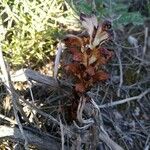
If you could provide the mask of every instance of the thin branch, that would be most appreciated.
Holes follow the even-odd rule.
[[[77,136],[76,143],[76,150],[81,150],[82,139],[80,135],[80,134],[75,135]]]
[[[5,116],[1,114],[0,113],[0,118],[9,122],[12,124],[16,124],[18,123],[14,120],[12,120],[12,119]]]
[[[142,60],[143,60],[141,63],[137,72],[139,74],[142,66],[143,64],[144,58],[146,51],[147,44],[148,40],[148,27],[145,27],[145,31],[144,44],[142,56]]]
[[[144,150],[149,150],[150,146],[150,134],[149,134],[146,141]]]
[[[32,102],[34,103],[35,102],[32,90],[32,82],[28,80],[29,88],[30,93]]]
[[[60,126],[60,122],[52,116],[51,115],[44,112],[37,107],[33,104],[29,102],[22,98],[18,98],[27,105],[29,106],[27,107],[29,107],[33,110],[34,110],[38,113],[46,118],[47,118],[51,120],[55,123]],[[71,131],[66,127],[64,125],[64,128],[67,132],[68,130],[68,133],[72,132],[73,134],[73,131]],[[20,96],[16,93],[18,97]]]
[[[13,74],[11,76],[11,80],[14,82],[25,82],[31,80],[36,81],[36,82],[51,86],[52,87],[56,87],[58,86],[58,82],[56,82],[56,80],[52,77],[45,75],[42,74],[38,72],[32,70],[30,69],[25,68],[21,69],[17,71]],[[72,85],[69,83],[59,80],[60,84],[71,87]],[[4,83],[5,81],[5,76],[0,74],[0,78],[1,78]]]
[[[142,93],[140,95],[128,98],[121,100],[110,103],[102,105],[99,106],[99,108],[113,107],[114,106],[126,103],[127,102],[129,102],[133,100],[139,100],[140,99],[150,92],[150,88],[148,89]]]
[[[111,139],[110,138],[109,136],[102,132],[100,132],[99,136],[100,140],[101,140],[107,144],[108,146],[108,148],[109,146],[111,150],[123,150],[123,148],[121,147],[115,142]]]
[[[62,48],[63,50],[61,42],[59,42],[57,48],[57,53],[55,58],[54,69],[54,78],[57,79],[57,76],[60,62],[60,58],[62,53]]]
[[[77,124],[74,120],[73,122],[74,126],[79,130],[86,130],[94,123],[90,123],[81,127],[77,125]]]
[[[118,47],[118,51],[116,51],[116,55],[118,59],[119,65],[120,77],[120,81],[119,86],[117,92],[117,96],[120,97],[120,92],[123,82],[123,72],[122,68],[123,70],[122,65],[120,54],[121,48],[122,47]]]
[[[26,100],[19,96],[17,92],[15,91],[13,91],[15,95],[17,98],[18,99],[23,102],[29,107],[33,110],[34,110],[41,115],[51,120],[55,123],[60,126],[60,122],[52,116],[51,115],[44,112],[37,107],[32,103]],[[67,133],[73,133],[73,131],[71,131],[66,127],[63,128],[67,131],[69,132]]]
[[[5,83],[7,90],[12,98],[13,109],[14,111],[15,118],[19,127],[20,130],[25,141],[24,146],[26,150],[30,149],[28,147],[28,141],[26,135],[24,133],[23,128],[18,115],[18,111],[19,109],[17,105],[17,100],[18,100],[14,92],[14,88],[11,82],[11,78],[9,72],[8,66],[6,64],[5,60],[4,60],[1,46],[0,44],[0,64],[1,70],[5,78]]]
[[[60,129],[61,131],[61,149],[64,150],[65,150],[64,147],[65,140],[64,139],[64,128],[59,114]]]
[[[91,102],[94,107],[97,111],[97,114],[96,113],[95,118],[97,116],[98,118],[94,120],[98,120],[96,121],[99,122],[98,126],[103,126],[103,121],[102,117],[99,106],[98,106],[96,102],[91,98],[90,102]]]
[[[99,138],[99,139],[103,141],[105,143],[107,144],[105,145],[109,145],[107,146],[111,148],[109,149],[116,150],[123,150],[123,148],[117,144],[117,143],[112,140],[107,133],[104,128],[103,125],[102,120],[103,122],[99,107],[98,106],[92,98],[91,100],[92,105],[93,103],[94,108],[98,110],[98,113],[94,115],[95,120],[94,118],[95,121],[96,119],[96,123],[98,128],[99,134],[98,132]]]

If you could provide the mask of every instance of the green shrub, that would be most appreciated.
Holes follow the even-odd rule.
[[[54,53],[55,48],[54,45],[55,41],[62,35],[64,31],[61,27],[62,24],[68,26],[72,18],[73,21],[73,12],[67,3],[63,0],[52,0],[54,1],[46,0],[31,0],[33,1],[27,0],[28,1],[20,0],[3,0],[0,6],[1,14],[0,14],[2,18],[0,22],[1,22],[1,27],[3,31],[3,34],[1,34],[0,38],[2,42],[4,53],[10,64],[14,67],[26,66],[31,65],[35,66],[40,63],[44,60],[49,60],[50,54]]]
[[[137,12],[128,12],[129,2],[125,2],[118,0],[93,0],[95,1],[86,0],[79,1],[73,0],[68,0],[74,9],[78,14],[81,12],[90,14],[93,12],[95,12],[99,18],[100,19],[108,19],[113,20],[114,26],[115,28],[119,28],[121,26],[126,25],[129,23],[133,23],[134,25],[138,25],[143,23],[143,17],[140,13],[136,11]],[[91,2],[89,3],[87,3],[87,1]]]

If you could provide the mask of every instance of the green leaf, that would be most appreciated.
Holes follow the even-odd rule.
[[[144,20],[140,13],[136,12],[129,12],[131,13],[127,12],[123,14],[121,14],[121,16],[118,20],[114,21],[115,26],[122,25],[126,25],[130,23],[133,23],[133,25],[139,25],[143,24]]]

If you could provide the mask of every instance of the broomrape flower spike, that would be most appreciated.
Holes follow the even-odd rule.
[[[89,47],[92,49],[99,45],[103,44],[105,41],[109,40],[111,32],[112,32],[111,27],[111,22],[109,21],[105,21],[101,24],[100,22],[99,24],[95,15],[90,16],[83,14],[81,14],[80,17],[81,23],[83,26],[87,31],[90,37]]]
[[[86,32],[82,34],[76,35],[68,35],[64,38],[64,42],[68,50],[71,57],[71,58],[70,62],[65,64],[64,62],[64,68],[68,74],[72,76],[75,80],[75,91],[80,94],[85,94],[96,82],[103,81],[107,80],[109,78],[109,74],[105,71],[104,71],[102,66],[106,64],[112,57],[112,52],[107,49],[101,45],[112,38],[112,35],[111,22],[107,21],[102,22],[104,23],[99,23],[95,15],[91,15],[91,16],[83,14],[81,14],[80,17],[81,22],[82,26],[86,29]]]

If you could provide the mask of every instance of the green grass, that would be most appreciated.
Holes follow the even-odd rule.
[[[73,26],[75,21],[74,13],[68,4],[63,0],[32,0],[34,1],[26,0],[28,1],[20,0],[3,0],[0,6],[1,14],[0,27],[3,33],[0,35],[0,39],[2,42],[4,53],[9,63],[14,67],[18,68],[23,66],[27,66],[31,65],[35,66],[44,61],[49,59],[50,55],[54,53],[55,47],[54,45],[58,39],[64,35],[65,29],[61,26]]]

